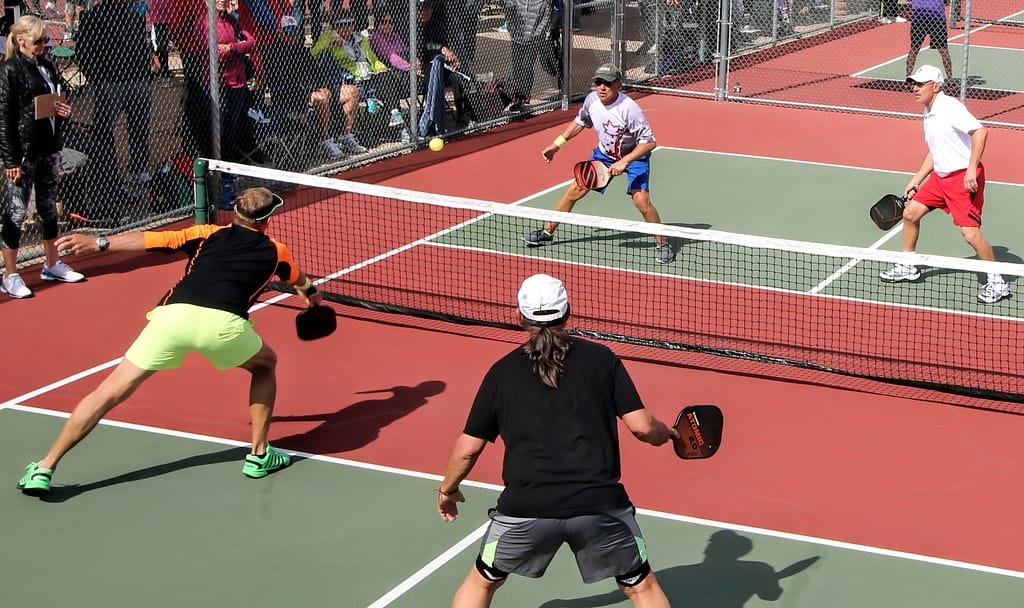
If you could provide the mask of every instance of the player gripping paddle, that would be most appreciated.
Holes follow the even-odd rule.
[[[886,231],[898,224],[902,222],[904,209],[906,205],[907,198],[892,194],[887,194],[877,201],[869,210],[869,216],[878,228]],[[912,195],[913,191],[909,193]]]
[[[673,446],[678,457],[685,460],[709,458],[715,454],[721,445],[724,417],[719,407],[705,404],[687,406],[680,411],[672,428],[676,431],[677,435],[673,440]]]
[[[608,184],[612,177],[608,167],[603,162],[596,160],[589,161],[581,161],[575,164],[574,169],[574,179],[579,188],[586,190],[597,190],[605,188]]]

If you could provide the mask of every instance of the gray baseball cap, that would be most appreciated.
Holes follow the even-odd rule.
[[[605,63],[598,67],[593,76],[594,80],[600,79],[611,82],[609,81],[621,80],[622,76],[620,71],[613,63]]]

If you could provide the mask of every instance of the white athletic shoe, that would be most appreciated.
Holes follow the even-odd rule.
[[[43,280],[64,282],[71,283],[81,282],[85,279],[84,275],[75,271],[61,260],[58,260],[53,266],[49,267],[44,264],[41,273],[41,277]]]
[[[913,265],[895,264],[890,270],[884,271],[879,275],[882,281],[889,282],[914,281],[920,278],[921,274],[919,270]]]
[[[15,273],[4,277],[0,283],[0,290],[12,298],[20,299],[32,296],[32,291],[28,288],[19,274]]]
[[[993,304],[1001,300],[1012,296],[1008,284],[1002,281],[997,282],[989,281],[984,287],[977,297],[980,302],[988,304]]]

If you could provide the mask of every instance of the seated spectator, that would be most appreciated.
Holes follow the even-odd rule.
[[[417,64],[416,69],[422,77],[419,81],[421,88],[420,93],[426,93],[431,81],[442,81],[452,88],[456,109],[456,121],[460,127],[468,124],[470,111],[463,79],[446,70],[444,74],[432,74],[431,69],[435,57],[439,55],[443,57],[443,64],[456,71],[461,67],[460,59],[450,47],[448,40],[448,27],[444,2],[435,4],[434,0],[418,0],[416,18],[418,47],[416,54]],[[428,98],[428,105],[434,100]],[[421,136],[424,131],[421,125]]]
[[[322,140],[321,145],[332,158],[339,158],[345,155],[343,148],[351,148],[343,134],[337,142],[330,136],[331,103],[331,92],[323,83],[322,70],[305,45],[301,29],[296,19],[290,15],[283,15],[278,32],[262,54],[263,87],[269,96],[269,106],[267,110],[273,124],[284,122],[295,116],[306,114],[315,121],[315,125]]]
[[[409,56],[409,45],[396,32],[394,15],[387,13],[382,13],[375,17],[375,29],[370,38],[371,47],[377,56],[385,62],[392,69],[407,73],[410,67]]]
[[[331,58],[338,69],[351,77],[359,92],[362,99],[375,98],[383,101],[388,108],[396,108],[402,95],[403,85],[406,81],[405,75],[399,72],[391,72],[386,64],[381,61],[373,50],[368,37],[355,31],[354,20],[348,13],[341,12],[333,21],[333,31],[324,32],[313,45],[312,53],[316,58],[325,54]]]

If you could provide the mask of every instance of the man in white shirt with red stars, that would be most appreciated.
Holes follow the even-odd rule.
[[[942,89],[945,79],[943,72],[935,66],[923,65],[907,78],[918,101],[924,106],[924,134],[929,151],[921,166],[907,184],[903,194],[908,200],[903,215],[903,251],[915,252],[919,235],[921,218],[933,209],[943,209],[952,217],[954,225],[958,226],[964,239],[974,250],[980,260],[995,261],[991,246],[980,230],[982,210],[984,202],[985,172],[981,160],[987,138],[987,130],[960,101],[943,93]],[[996,273],[988,273],[987,282],[977,297],[980,302],[993,304],[1012,295],[1002,276]],[[885,282],[914,281],[920,278],[921,272],[913,265],[898,264],[879,275]]]
[[[613,64],[605,63],[597,69],[593,77],[593,90],[586,98],[576,117],[554,141],[543,150],[542,155],[548,163],[565,143],[587,128],[593,128],[599,137],[590,159],[605,163],[611,176],[626,175],[626,191],[646,222],[661,223],[660,215],[652,203],[649,191],[650,169],[650,155],[657,145],[651,128],[638,104],[622,92],[621,72]],[[554,243],[553,234],[558,224],[550,221],[543,229],[535,230],[522,237],[528,246],[535,247]],[[558,211],[569,212],[589,191],[572,182],[555,207]],[[655,235],[656,261],[660,263],[672,262],[676,254],[665,236]],[[603,194],[604,188],[595,190]]]

